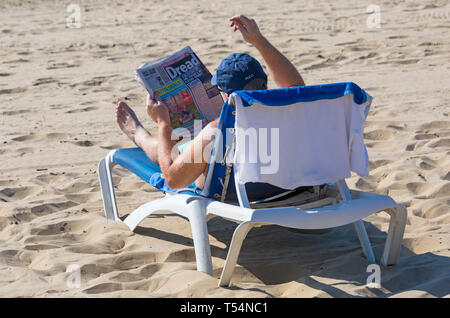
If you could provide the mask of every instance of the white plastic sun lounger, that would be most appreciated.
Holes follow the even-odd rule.
[[[351,170],[363,175],[368,174],[368,159],[362,136],[363,125],[373,98],[353,83],[330,84],[261,91],[242,91],[233,93],[223,107],[208,169],[204,189],[197,189],[194,185],[182,190],[174,191],[167,186],[157,165],[151,162],[139,148],[119,149],[111,152],[99,163],[99,176],[106,217],[111,220],[120,221],[114,193],[111,170],[115,164],[119,164],[163,192],[165,196],[142,205],[122,221],[133,231],[139,223],[154,212],[165,210],[181,215],[190,221],[198,270],[212,275],[212,264],[207,225],[208,219],[217,216],[239,223],[233,235],[219,282],[219,286],[229,286],[242,244],[247,234],[253,227],[273,224],[291,228],[312,230],[331,228],[353,223],[365,255],[370,263],[375,263],[375,257],[362,219],[374,213],[387,212],[391,218],[383,254],[380,261],[384,265],[395,265],[399,257],[407,216],[406,208],[388,196],[359,191],[350,191],[345,182]],[[244,128],[279,128],[278,135],[290,139],[288,148],[285,139],[279,143],[278,170],[267,173],[267,158],[256,158],[256,162],[249,160],[240,160],[241,156],[250,154]],[[303,186],[314,186],[313,190],[302,193],[290,192],[290,196],[274,195],[269,199],[254,202],[248,190],[251,183],[266,185],[286,189],[297,189]],[[290,129],[301,134],[301,147],[291,144]],[[266,111],[271,120],[263,122]],[[303,129],[301,124],[319,129]],[[233,192],[237,199],[232,202]]]

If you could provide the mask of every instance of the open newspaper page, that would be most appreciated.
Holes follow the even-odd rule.
[[[211,84],[212,75],[189,46],[168,57],[158,59],[152,62],[146,63],[139,67],[136,72],[137,78],[144,85],[151,95],[158,93],[169,108],[169,113],[171,120],[171,124],[174,129],[181,127],[187,128],[192,134],[194,127],[194,120],[202,120],[202,126],[215,119],[220,115],[221,108],[223,104],[223,100],[217,87]]]

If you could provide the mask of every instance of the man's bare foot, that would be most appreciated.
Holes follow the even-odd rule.
[[[122,131],[140,148],[140,139],[146,135],[150,135],[147,130],[144,129],[137,117],[135,113],[126,103],[121,101],[117,104],[115,112],[116,116],[116,121]]]

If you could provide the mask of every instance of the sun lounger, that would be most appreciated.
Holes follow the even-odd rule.
[[[344,179],[351,176],[351,170],[363,176],[368,174],[368,158],[363,139],[363,127],[373,97],[353,83],[330,84],[261,91],[242,91],[233,93],[223,107],[203,189],[199,189],[192,185],[185,189],[177,190],[169,189],[158,166],[151,162],[139,148],[120,149],[112,151],[99,163],[99,176],[106,217],[111,220],[120,221],[114,193],[111,171],[115,164],[121,165],[164,193],[165,197],[145,203],[127,216],[123,221],[132,231],[145,218],[157,211],[166,210],[176,213],[188,219],[191,225],[198,270],[212,275],[212,264],[208,235],[207,222],[210,218],[218,216],[239,223],[233,235],[224,267],[219,282],[219,286],[229,286],[244,238],[253,227],[274,224],[295,229],[316,230],[336,227],[353,223],[365,255],[370,263],[375,263],[374,254],[362,219],[374,213],[387,212],[391,217],[383,254],[380,261],[384,265],[392,265],[396,263],[400,254],[407,213],[405,206],[397,203],[389,196],[359,191],[350,191]],[[259,184],[291,190],[283,194],[278,193],[264,200],[254,200],[248,191],[251,184]],[[248,141],[250,128],[267,134],[256,135],[259,148],[265,150],[252,160],[240,160],[253,153],[247,149],[255,145]],[[278,150],[279,157],[274,156],[268,166],[267,148]],[[237,200],[229,200],[234,194]],[[283,138],[276,140],[276,136]]]

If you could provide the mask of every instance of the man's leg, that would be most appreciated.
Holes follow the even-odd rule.
[[[158,139],[150,134],[142,125],[138,119],[134,111],[124,102],[119,102],[116,108],[116,121],[120,128],[137,146],[143,150],[152,162],[158,164]]]

